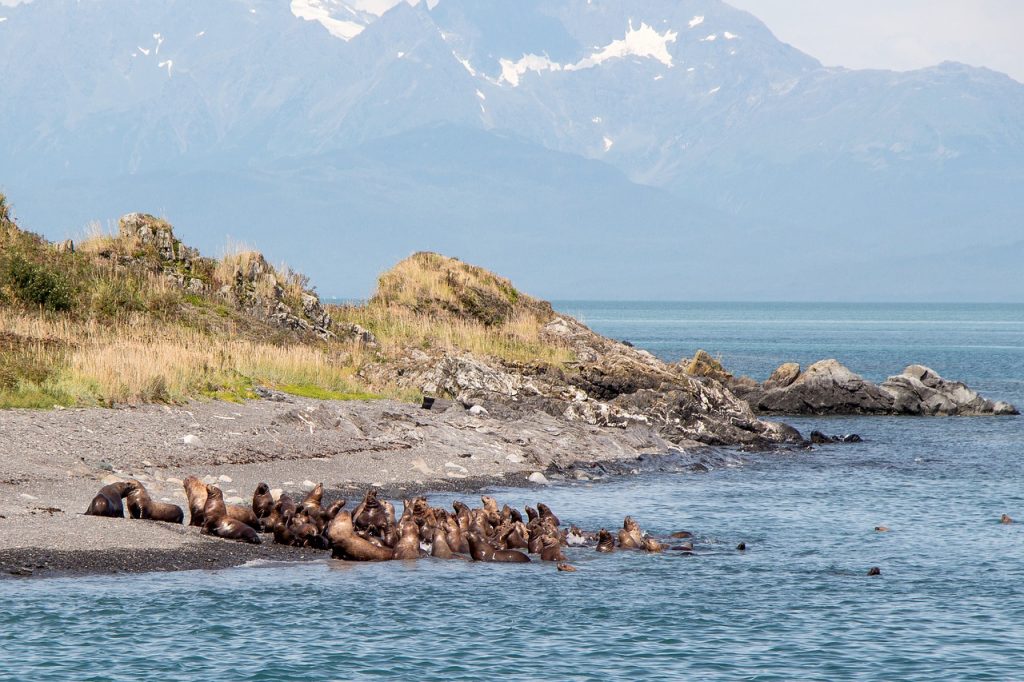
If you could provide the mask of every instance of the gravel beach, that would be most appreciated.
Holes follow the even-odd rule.
[[[609,428],[570,422],[539,412],[472,413],[457,405],[441,412],[394,401],[334,402],[277,396],[277,400],[260,400],[244,403],[205,402],[176,407],[153,405],[112,409],[95,408],[42,411],[14,410],[0,412],[0,576],[20,577],[232,567],[256,560],[299,561],[324,558],[325,553],[272,545],[253,546],[200,535],[199,529],[149,521],[92,517],[82,514],[100,487],[116,480],[135,478],[144,483],[154,499],[177,504],[188,511],[181,480],[192,474],[223,488],[227,502],[248,503],[259,481],[299,497],[318,482],[324,482],[328,498],[358,499],[369,485],[378,486],[387,497],[398,498],[434,491],[475,491],[494,485],[535,485],[530,475],[581,463],[622,461],[680,450],[647,427]]]

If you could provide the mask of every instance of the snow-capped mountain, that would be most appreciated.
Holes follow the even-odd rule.
[[[414,248],[433,248],[482,262],[529,283],[540,294],[685,298],[1023,297],[1024,281],[1012,268],[964,268],[963,247],[1020,254],[1024,171],[1024,86],[998,73],[952,63],[907,73],[831,69],[777,39],[758,18],[715,0],[47,0],[0,9],[0,183],[28,224],[56,235],[128,210],[164,210],[190,239],[215,249],[226,234],[249,240],[309,271],[327,292],[366,292],[375,272]],[[963,273],[956,285],[938,281],[941,272]],[[723,265],[749,272],[744,278],[723,277]],[[311,248],[312,241],[345,245],[337,249]],[[802,286],[808,279],[823,282],[811,293]]]

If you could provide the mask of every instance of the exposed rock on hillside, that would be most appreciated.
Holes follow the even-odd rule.
[[[935,371],[920,365],[910,365],[899,375],[890,377],[878,386],[854,373],[833,358],[815,363],[802,372],[796,363],[787,363],[781,366],[762,385],[734,381],[729,384],[735,393],[748,402],[756,412],[776,414],[854,414],[933,415],[1001,415],[1018,414],[1015,407],[1007,403],[987,400],[962,383],[944,380]]]
[[[142,265],[162,274],[191,293],[202,294],[215,292],[235,306],[257,318],[286,329],[313,333],[325,339],[334,336],[331,318],[314,291],[307,288],[305,278],[290,272],[281,273],[267,262],[263,255],[254,251],[244,251],[226,256],[220,261],[202,257],[196,249],[187,246],[175,237],[172,225],[161,219],[144,213],[130,213],[120,218],[118,238],[104,242],[97,250],[99,255],[126,265]]]
[[[798,433],[785,425],[760,421],[746,404],[715,379],[689,377],[682,367],[666,364],[649,353],[596,334],[577,320],[555,313],[548,303],[520,294],[508,282],[485,271],[435,254],[419,254],[382,277],[376,302],[435,318],[441,314],[456,322],[471,321],[486,328],[504,324],[509,334],[536,323],[536,336],[530,342],[575,359],[567,362],[515,362],[483,353],[472,354],[452,348],[406,348],[395,357],[368,370],[375,377],[460,401],[465,406],[481,404],[494,413],[537,409],[565,419],[610,427],[641,425],[653,428],[670,442],[762,446],[801,440]]]

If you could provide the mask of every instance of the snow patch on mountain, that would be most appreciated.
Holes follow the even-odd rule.
[[[291,0],[290,8],[293,15],[301,19],[319,22],[333,36],[348,41],[360,34],[366,27],[362,24],[354,21],[337,19],[332,16],[332,10],[342,3],[332,3],[328,4],[328,0]]]
[[[689,21],[688,25],[691,29],[696,27],[703,23],[705,18],[702,14],[694,17]]]
[[[503,58],[499,60],[502,72],[499,81],[517,87],[523,75],[530,71],[538,73],[545,71],[578,71],[597,67],[608,61],[628,57],[651,58],[670,68],[674,65],[672,56],[668,49],[668,44],[676,42],[679,33],[668,28],[662,34],[647,24],[642,22],[639,28],[634,28],[631,20],[623,39],[617,39],[577,62],[563,65],[553,61],[546,55],[528,54],[515,61]]]

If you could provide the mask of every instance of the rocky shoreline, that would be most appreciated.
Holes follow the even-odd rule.
[[[316,482],[324,482],[328,501],[340,497],[356,501],[370,485],[392,499],[439,492],[475,493],[494,486],[539,486],[568,477],[582,483],[634,469],[629,463],[671,453],[680,455],[685,451],[642,424],[610,428],[569,421],[538,411],[496,416],[467,410],[455,402],[442,411],[391,401],[324,401],[279,396],[240,404],[207,401],[180,407],[158,406],[0,412],[0,576],[49,576],[223,568],[258,560],[303,561],[324,558],[319,552],[265,544],[255,547],[200,535],[198,529],[156,522],[83,516],[96,490],[109,481],[133,478],[143,481],[154,499],[186,506],[181,480],[194,474],[223,488],[229,500],[250,502],[253,489],[262,481],[299,497]]]

